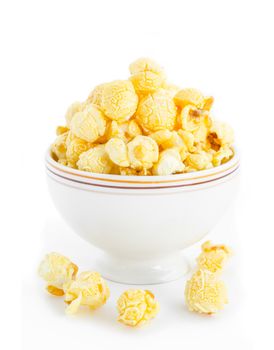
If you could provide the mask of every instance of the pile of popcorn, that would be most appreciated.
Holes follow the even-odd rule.
[[[75,314],[81,306],[89,307],[92,311],[104,305],[110,296],[110,291],[106,282],[98,272],[86,271],[78,274],[78,267],[66,257],[57,253],[49,253],[40,264],[38,273],[47,283],[46,288],[49,293],[55,296],[64,296],[65,303],[67,303],[66,314]],[[202,251],[197,260],[198,266],[191,279],[186,283],[185,294],[185,301],[190,311],[206,314],[212,314],[222,309],[227,302],[227,295],[225,285],[220,279],[220,274],[228,258],[231,254],[231,250],[227,247],[223,245],[213,245],[208,241],[203,244]],[[118,317],[118,321],[126,325],[133,327],[143,325],[156,316],[159,311],[159,304],[151,291],[139,289],[130,289],[121,294],[117,302]]]
[[[213,97],[205,96],[199,91],[191,88],[182,89],[168,82],[163,68],[150,59],[140,58],[129,66],[131,77],[127,80],[119,80],[97,85],[84,102],[75,102],[68,109],[65,116],[66,126],[57,126],[57,137],[51,147],[52,157],[63,165],[85,171],[96,173],[127,175],[167,175],[190,172],[207,169],[223,164],[233,157],[233,130],[226,124],[213,119],[210,111],[213,103]]]

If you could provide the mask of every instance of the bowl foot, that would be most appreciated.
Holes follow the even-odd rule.
[[[179,278],[188,272],[189,266],[184,256],[180,253],[176,253],[167,257],[147,260],[138,260],[115,257],[105,254],[97,262],[98,269],[104,278],[112,281],[127,284],[152,284],[165,283]]]

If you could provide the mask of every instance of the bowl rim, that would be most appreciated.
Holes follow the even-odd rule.
[[[196,181],[202,179],[219,177],[226,173],[234,171],[239,165],[240,161],[240,157],[239,153],[238,148],[233,146],[233,150],[234,154],[232,158],[227,162],[219,166],[211,168],[206,170],[202,170],[194,172],[179,174],[165,175],[167,176],[153,175],[142,176],[132,175],[128,175],[106,174],[94,173],[71,168],[70,168],[59,163],[53,159],[50,148],[47,149],[45,159],[46,166],[47,166],[56,170],[61,174],[63,173],[68,178],[74,178],[76,177],[88,180],[92,180],[106,182],[117,183],[140,184],[151,184],[185,182],[185,181],[189,182]]]

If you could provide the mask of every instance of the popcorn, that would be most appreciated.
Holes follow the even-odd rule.
[[[69,305],[66,309],[66,314],[73,314],[77,312],[80,306],[80,305],[87,306],[91,309],[96,309],[104,305],[109,297],[110,293],[108,285],[98,272],[88,272],[83,272],[74,280],[69,281],[64,285],[65,297],[65,302]]]
[[[135,120],[130,120],[127,125],[126,133],[128,137],[129,138],[131,139],[139,135],[142,135],[142,131],[138,124]]]
[[[212,155],[204,151],[202,151],[199,153],[190,154],[186,157],[185,164],[195,170],[203,170],[212,168]]]
[[[234,133],[231,127],[225,123],[218,121],[214,120],[212,124],[208,138],[209,143],[210,141],[211,148],[217,151],[218,151],[220,147],[226,146],[232,144],[234,140]]]
[[[150,93],[154,92],[160,88],[161,88],[165,81],[165,74],[163,69],[155,62],[149,59],[145,58],[141,58],[132,63],[129,68],[131,75],[130,79],[133,84],[135,89],[137,93],[144,94]]]
[[[69,128],[65,126],[58,126],[56,129],[56,135],[58,136],[65,133],[69,131]]]
[[[116,138],[112,138],[106,143],[105,148],[108,155],[112,162],[121,167],[129,167],[129,161],[127,151],[127,147],[125,143],[122,139]]]
[[[77,137],[70,131],[68,134],[66,141],[66,148],[67,146],[66,157],[68,166],[75,168],[80,155],[81,154],[86,151],[92,147],[92,144],[88,142]]]
[[[138,103],[138,97],[131,82],[126,80],[125,81],[119,80],[107,84],[103,87],[101,102],[101,107],[106,116],[113,120],[115,120],[119,122],[123,122],[130,119],[136,111]]]
[[[169,93],[162,89],[161,89],[156,92],[147,96],[140,101],[136,114],[136,118],[139,123],[144,130],[152,132],[164,129],[171,130],[175,127],[176,120],[177,110],[172,98]]]
[[[57,296],[61,296],[64,294],[63,287],[65,283],[74,279],[78,271],[78,267],[68,259],[68,258],[57,253],[51,253],[46,255],[44,259],[40,264],[38,271],[40,277],[44,279],[47,283],[47,288],[48,292],[52,294]]]
[[[204,97],[204,96],[199,90],[191,88],[187,88],[187,89],[180,90],[174,97],[174,99],[175,103],[178,107],[183,108],[188,105],[192,105],[200,109],[203,109],[209,111],[212,106],[214,99],[211,97]]]
[[[106,84],[101,84],[97,86],[93,90],[88,97],[87,102],[93,104],[94,104],[100,107],[101,106],[103,90]]]
[[[202,125],[206,126],[208,129],[211,125],[211,119],[209,116],[208,112],[206,112],[202,111],[191,105],[187,105],[189,106],[184,107],[181,112],[181,125],[183,130],[189,131],[193,131],[197,130],[198,127]]]
[[[139,290],[141,289],[133,290],[132,289],[126,291],[122,294],[118,300],[117,305],[118,313],[119,311],[118,321],[126,325],[133,327],[143,325],[156,316],[159,310],[159,305],[154,296],[150,291],[146,290]]]
[[[96,105],[91,104],[85,109],[81,112],[77,112],[74,116],[71,122],[71,129],[72,133],[81,139],[91,143],[97,140],[100,136],[104,135],[106,127],[106,120],[103,114]]]
[[[144,168],[145,169],[149,169],[158,161],[159,153],[158,146],[156,142],[151,138],[146,136],[138,135],[131,141],[127,145],[128,151],[128,155],[130,166],[134,169],[140,170]]]
[[[182,172],[185,167],[184,163],[182,162],[179,150],[176,148],[172,148],[164,150],[160,154],[159,160],[158,162],[153,168],[153,175],[170,175],[175,173]]]
[[[210,241],[206,241],[202,246],[202,252],[197,259],[198,265],[200,269],[204,269],[209,271],[213,273],[215,273],[222,270],[228,258],[229,257],[230,257],[232,253],[230,248],[224,245],[212,245]]]
[[[181,137],[185,144],[189,152],[194,152],[195,150],[195,145],[194,147],[195,139],[195,138],[193,134],[189,131],[182,130],[178,130],[178,135]]]
[[[68,128],[70,128],[70,125],[73,118],[76,113],[81,112],[83,108],[82,103],[78,102],[74,102],[68,109],[65,115],[65,117]]]
[[[103,173],[107,174],[110,173],[113,166],[113,164],[109,157],[107,151],[106,153],[105,145],[98,145],[94,147],[85,152],[81,153],[78,161],[77,164],[79,170],[87,171],[97,173]]]
[[[129,80],[118,80],[97,85],[90,93],[86,101],[73,103],[66,112],[66,126],[59,126],[56,130],[57,137],[51,147],[52,158],[61,165],[86,171],[129,176],[144,176],[183,173],[203,170],[222,165],[231,159],[234,154],[232,146],[234,141],[233,130],[224,123],[214,120],[210,111],[214,101],[213,97],[205,95],[197,89],[188,88],[182,89],[166,80],[165,72],[159,64],[149,58],[140,58],[129,65],[130,75]]]
[[[68,136],[68,132],[66,132],[57,136],[57,137],[54,142],[51,146],[51,151],[53,155],[56,159],[57,161],[62,160],[66,160],[66,156],[67,148],[66,141]]]
[[[215,274],[203,269],[199,269],[199,270],[195,272],[191,279],[186,283],[185,292],[185,297],[186,303],[190,311],[207,314],[213,314],[222,309],[228,302],[226,289],[224,283],[217,278],[219,277]]]
[[[221,147],[217,152],[213,154],[213,158],[212,162],[214,166],[218,166],[228,161],[233,156],[233,152],[230,147],[225,146],[223,147]]]

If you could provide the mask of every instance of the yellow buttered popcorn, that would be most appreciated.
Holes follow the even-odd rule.
[[[227,124],[216,120],[214,121],[213,121],[209,131],[208,141],[210,142],[211,148],[217,151],[222,147],[227,146],[231,146],[234,140],[234,134],[233,129]]]
[[[58,126],[56,129],[56,135],[59,136],[69,131],[69,128],[65,126]]]
[[[71,122],[76,113],[81,112],[83,109],[83,104],[77,101],[78,102],[75,102],[71,105],[70,106],[67,111],[65,115],[65,117],[68,128],[70,128]]]
[[[49,293],[58,296],[65,295],[63,290],[64,284],[74,279],[78,271],[78,267],[66,257],[60,254],[53,252],[54,253],[47,254],[43,260],[40,264],[38,271],[40,277],[44,279],[47,283],[47,289]]]
[[[117,165],[121,167],[129,167],[130,163],[129,162],[128,153],[126,144],[122,139],[118,138],[112,138],[106,143],[105,148],[108,155],[112,162]]]
[[[65,161],[66,159],[67,148],[66,141],[68,136],[68,132],[66,132],[57,136],[57,137],[54,142],[51,146],[51,151],[53,155],[54,159],[55,157],[57,161]]]
[[[154,166],[153,169],[153,175],[170,175],[175,173],[179,173],[183,171],[185,167],[184,163],[182,161],[180,153],[178,149],[179,148],[172,148],[164,150],[160,153],[159,160]]]
[[[163,89],[161,89],[156,92],[147,96],[140,101],[136,114],[136,119],[140,124],[142,128],[146,131],[152,132],[164,129],[173,130],[175,126],[176,121],[177,109],[173,100],[169,93],[168,93]]]
[[[68,305],[66,309],[66,314],[72,314],[76,313],[81,305],[87,306],[91,309],[96,309],[104,305],[109,297],[110,293],[108,285],[98,272],[94,272],[86,271],[88,272],[83,272],[74,280],[69,281],[64,285],[65,297],[65,301]]]
[[[113,166],[113,162],[111,161],[107,152],[106,153],[105,145],[98,145],[94,147],[93,147],[87,151],[80,154],[77,164],[79,170],[87,171],[97,173],[103,173],[108,174],[110,173]]]
[[[99,86],[98,84],[90,94],[88,97],[87,101],[88,103],[98,105],[100,107],[102,102],[102,98],[103,90],[106,84],[100,84]]]
[[[189,105],[185,107],[184,107],[181,112],[181,126],[183,130],[190,131],[194,131],[202,125],[206,127],[206,129],[209,129],[211,125],[212,124],[211,119],[207,111],[206,112],[198,109],[195,106]]]
[[[231,148],[229,146],[225,146],[220,148],[219,149],[219,150],[213,153],[213,158],[212,162],[214,166],[218,166],[228,161],[233,156],[233,152]]]
[[[127,144],[128,152],[128,157],[130,164],[131,168],[138,170],[145,169],[149,169],[158,161],[159,153],[159,149],[157,143],[151,138],[146,136],[138,135],[131,141]]]
[[[204,151],[200,151],[202,152],[190,154],[186,157],[185,164],[189,167],[195,171],[199,170],[203,170],[212,168],[213,167],[212,162],[212,156],[211,154]]]
[[[209,111],[211,108],[214,101],[213,97],[205,97],[199,90],[191,88],[187,88],[179,91],[177,93],[174,97],[174,99],[175,103],[178,107],[183,108],[188,105],[192,105],[200,109],[203,109]]]
[[[210,241],[206,241],[202,246],[202,252],[197,259],[198,265],[200,269],[205,269],[213,273],[215,273],[221,271],[229,257],[231,256],[232,252],[230,248],[224,245],[212,245]]]
[[[132,326],[133,327],[143,325],[156,316],[159,311],[159,303],[155,299],[154,295],[150,291],[146,290],[137,289],[135,290],[131,289],[124,292],[119,298],[117,302],[117,307],[119,314],[118,321],[128,326]]]
[[[73,168],[75,168],[80,155],[81,154],[86,151],[92,147],[92,144],[88,142],[77,137],[70,131],[66,139],[66,146],[67,148],[66,153],[67,165]]]
[[[156,62],[148,58],[139,58],[129,65],[130,77],[126,80],[117,80],[97,85],[91,92],[85,102],[75,102],[68,109],[65,116],[66,120],[66,126],[59,126],[56,131],[57,137],[51,147],[51,153],[54,160],[65,166],[82,170],[116,175],[145,176],[175,173],[185,173],[204,170],[219,166],[229,161],[234,155],[233,144],[234,140],[233,131],[227,124],[215,120],[211,114],[211,110],[214,100],[212,96],[208,96],[196,89],[179,87],[168,81],[163,68]],[[88,151],[83,156],[79,162],[80,155]],[[161,153],[169,149],[173,151]],[[181,159],[179,162],[178,151]]]
[[[129,68],[131,75],[130,79],[132,82],[137,93],[144,94],[150,93],[154,92],[162,87],[166,79],[164,71],[162,67],[152,60],[147,58],[140,58],[131,64]]]
[[[104,135],[106,128],[106,120],[103,114],[97,106],[90,104],[81,112],[76,113],[73,118],[71,122],[71,130],[73,134],[82,139],[88,142],[95,142],[100,136]]]
[[[103,111],[107,117],[120,123],[128,120],[132,117],[136,110],[138,105],[138,97],[131,82],[127,80],[118,80],[113,82],[105,84],[102,92],[101,103],[101,107]]]
[[[192,311],[208,315],[216,313],[218,311],[223,309],[228,302],[227,293],[226,288],[223,282],[219,280],[219,277],[215,274],[209,271],[202,269],[200,269],[194,273],[191,279],[187,281],[185,289],[185,300],[188,307],[190,311]]]

